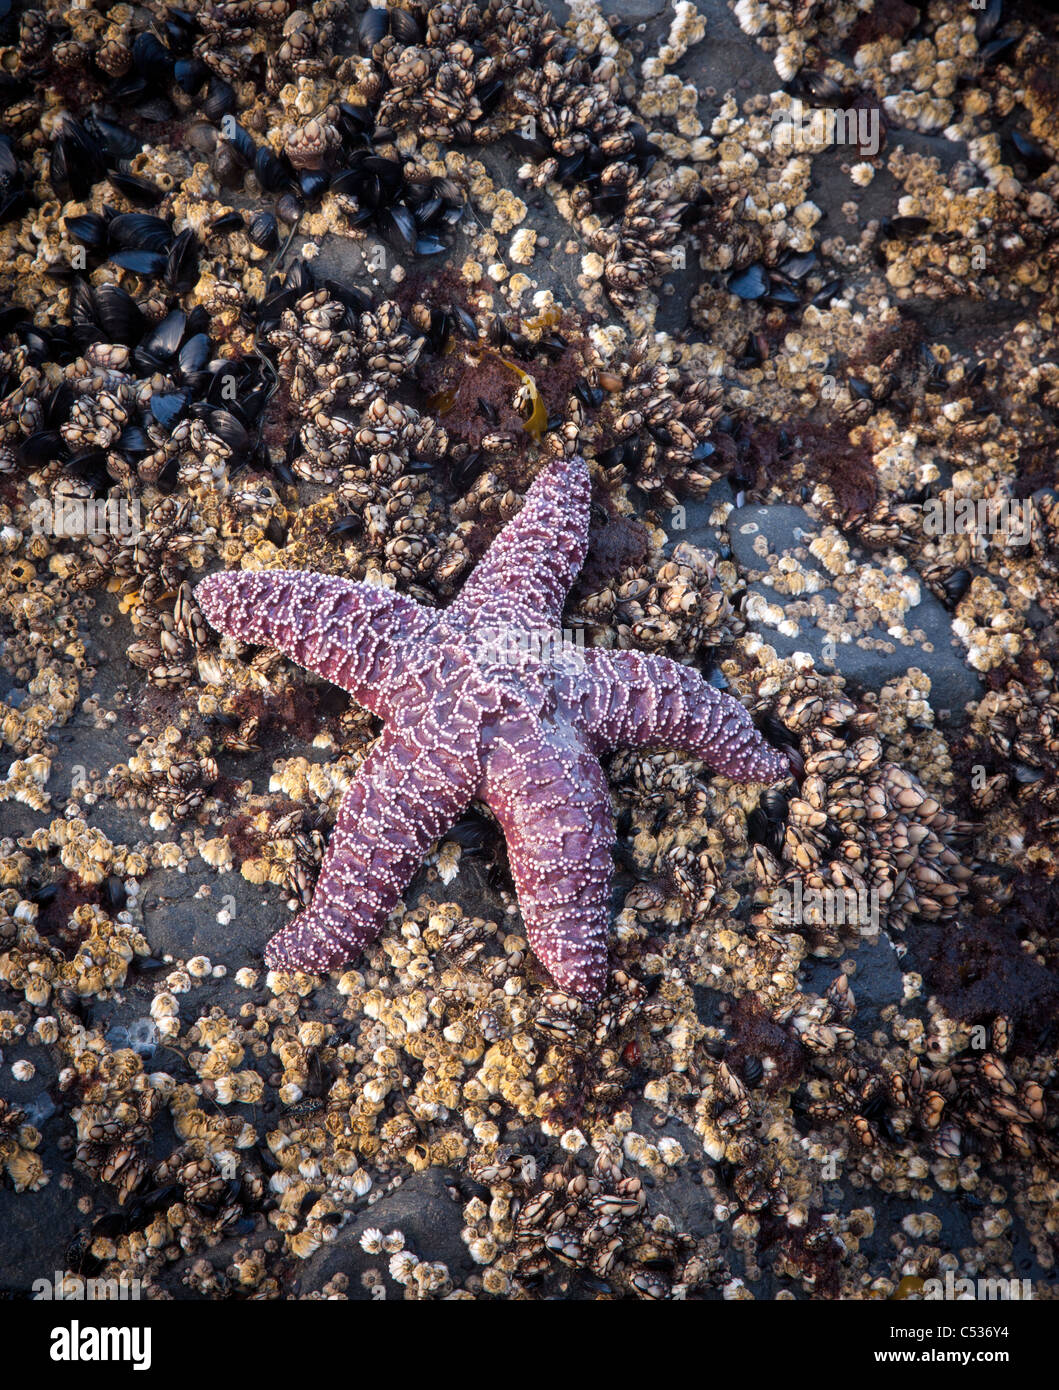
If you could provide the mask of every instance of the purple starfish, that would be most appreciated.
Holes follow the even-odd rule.
[[[383,732],[342,801],[311,904],[270,940],[265,956],[268,966],[320,972],[349,960],[379,934],[421,859],[476,798],[491,809],[503,829],[529,943],[561,987],[590,1001],[600,997],[605,983],[613,834],[608,789],[598,756],[616,748],[656,746],[686,750],[735,780],[771,782],[791,775],[787,759],[764,742],[743,706],[715,689],[690,668],[641,652],[564,648],[558,639],[564,600],[587,554],[590,476],[582,457],[551,460],[527,493],[523,509],[498,535],[451,607],[433,611],[392,590],[309,572],[278,570],[215,574],[198,584],[195,597],[212,626],[241,640],[274,647],[342,689],[386,722]]]

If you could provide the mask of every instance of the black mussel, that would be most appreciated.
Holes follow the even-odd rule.
[[[172,79],[174,64],[173,56],[154,34],[147,30],[138,34],[132,45],[132,57],[134,71],[148,82],[159,87],[166,87]]]
[[[237,110],[237,96],[231,84],[214,73],[209,79],[206,94],[203,100],[202,110],[206,118],[218,125],[224,116],[233,113]]]
[[[372,153],[366,156],[363,161],[363,169],[367,173],[378,177],[382,202],[394,200],[400,193],[404,184],[404,174],[403,165],[398,161]]]
[[[0,338],[9,333],[14,326],[25,318],[26,310],[19,305],[15,304],[0,309]]]
[[[486,82],[476,89],[475,95],[484,115],[488,116],[497,108],[504,94],[505,86],[501,77]]]
[[[210,432],[220,439],[236,454],[241,454],[249,448],[249,436],[246,429],[231,411],[213,407],[206,418]]]
[[[735,365],[737,369],[753,368],[761,365],[768,358],[768,346],[767,341],[762,334],[749,333],[742,352],[735,360]]]
[[[449,312],[453,320],[456,329],[462,337],[469,341],[477,341],[478,333],[476,322],[470,313],[462,307],[457,305],[450,305]]]
[[[354,147],[370,137],[374,127],[374,117],[369,107],[354,105],[346,101],[340,101],[338,105],[337,125],[342,141]]]
[[[479,450],[469,452],[462,460],[450,460],[448,473],[450,485],[459,492],[464,492],[472,486],[487,464],[486,456]]]
[[[599,194],[592,197],[591,202],[592,210],[600,216],[605,218],[616,216],[624,210],[627,202],[626,194],[622,191],[613,193]]]
[[[186,334],[189,337],[195,334],[208,332],[210,327],[210,316],[204,305],[197,305],[188,315]]]
[[[1012,129],[1010,137],[1018,158],[1023,164],[1032,178],[1036,178],[1047,171],[1053,163],[1052,157],[1038,144],[1017,129]]]
[[[491,319],[487,329],[486,337],[490,344],[497,347],[504,347],[509,345],[511,336],[508,328],[503,319],[497,315]]]
[[[19,180],[0,189],[0,224],[22,216],[34,204],[31,190],[23,185]]]
[[[183,293],[193,288],[198,279],[198,259],[199,243],[192,228],[185,228],[175,238],[169,250],[165,272],[165,283],[175,293]]]
[[[187,328],[187,315],[181,310],[177,309],[172,311],[143,338],[140,347],[164,360],[168,360],[177,353]]]
[[[88,281],[80,280],[75,284],[71,293],[71,324],[75,341],[80,347],[100,340],[100,336],[95,299]]]
[[[229,405],[236,409],[233,386],[237,387],[239,392],[247,388],[249,372],[244,359],[219,359],[209,364],[209,383],[202,401],[196,404],[194,413],[205,420],[213,407],[225,408]]]
[[[177,352],[185,332],[187,320],[186,315],[180,310],[174,310],[148,333],[144,336],[134,353],[134,359],[148,374],[164,366]]]
[[[557,181],[565,184],[578,182],[586,167],[588,155],[586,151],[576,151],[570,154],[559,158],[555,175]]]
[[[92,448],[72,457],[64,463],[64,468],[90,484],[98,495],[104,495],[113,482],[107,468],[107,454],[102,448]]]
[[[160,253],[154,252],[125,250],[110,253],[110,262],[144,277],[154,277],[160,275],[166,267],[167,257]]]
[[[762,1062],[758,1057],[748,1056],[743,1059],[742,1070],[742,1076],[747,1085],[753,1087],[760,1082],[764,1074],[764,1067]]]
[[[263,191],[270,194],[275,194],[288,189],[291,182],[291,176],[284,164],[267,147],[263,146],[257,150],[254,161],[254,169],[255,175]]]
[[[420,26],[414,15],[408,10],[394,7],[387,11],[389,22],[389,32],[400,44],[408,46],[421,44],[423,35]]]
[[[517,330],[507,330],[507,344],[521,360],[531,360],[535,355],[535,345],[527,335]]]
[[[850,375],[847,380],[851,395],[858,400],[872,400],[872,389],[870,383],[864,380]]]
[[[147,213],[125,213],[112,217],[108,225],[108,238],[110,246],[117,250],[132,250],[163,253],[167,252],[173,240],[172,226],[163,219]]]
[[[118,285],[110,283],[98,286],[92,293],[95,311],[95,319],[101,331],[103,341],[133,346],[141,339],[146,325],[143,314],[132,298]]]
[[[358,39],[362,51],[368,52],[389,33],[389,12],[384,9],[370,7],[365,11],[360,20],[358,28]]]
[[[238,414],[249,427],[257,424],[272,393],[272,388],[265,386],[260,386],[247,394],[240,402],[238,406]]]
[[[210,70],[202,60],[196,57],[178,59],[174,65],[174,76],[177,84],[188,96],[195,96],[210,77]]]
[[[598,409],[604,399],[604,391],[598,386],[592,386],[586,381],[580,378],[574,388],[574,393],[581,402],[590,409]]]
[[[842,287],[842,281],[837,278],[826,283],[812,296],[811,303],[817,307],[827,307],[840,291]]]
[[[972,582],[972,577],[968,569],[956,569],[942,581],[942,586],[947,596],[954,604],[959,603],[966,594]]]
[[[715,446],[708,441],[703,441],[696,444],[691,453],[691,459],[695,462],[701,462],[712,456],[715,451]]]
[[[132,159],[139,151],[142,145],[141,139],[124,127],[97,116],[91,119],[91,127],[101,144],[105,160],[109,162]]]
[[[127,894],[122,879],[116,875],[109,875],[105,882],[105,893],[108,907],[113,911],[120,912],[126,906]]]
[[[225,235],[244,228],[246,224],[242,214],[234,210],[216,217],[210,225],[209,229],[212,234]]]
[[[769,290],[769,279],[764,267],[760,263],[756,262],[745,269],[730,276],[727,282],[727,287],[730,292],[745,300],[755,300],[763,297]]]
[[[34,888],[27,895],[29,900],[41,907],[45,907],[55,900],[60,890],[60,883],[52,882]]]
[[[175,451],[155,481],[155,485],[163,495],[170,495],[175,491],[179,478],[179,467],[180,457]]]
[[[455,331],[455,321],[453,315],[448,311],[436,307],[431,310],[429,327],[425,336],[429,347],[435,354],[440,354],[444,349]]]
[[[170,9],[164,24],[167,46],[172,54],[186,54],[193,44],[197,27],[194,18],[188,12]]]
[[[636,435],[624,442],[623,459],[624,465],[629,468],[637,468],[643,461],[644,441],[641,435]]]
[[[552,361],[560,360],[568,348],[569,344],[562,334],[552,331],[542,336],[538,345],[541,351]]]
[[[108,181],[131,202],[143,207],[156,206],[164,196],[162,190],[149,180],[111,169],[108,174]]]
[[[477,412],[492,428],[499,424],[500,416],[496,407],[479,395],[477,401]]]
[[[64,116],[51,152],[49,177],[53,188],[61,199],[85,198],[94,184],[105,175],[105,166],[102,146],[81,123],[68,116]]]
[[[882,232],[889,237],[906,238],[920,236],[930,228],[930,219],[920,216],[908,215],[885,219],[882,224]]]
[[[790,252],[781,260],[777,268],[778,273],[790,280],[800,281],[816,266],[818,259],[814,251],[800,252]]]
[[[323,196],[328,189],[330,182],[330,176],[325,170],[305,170],[298,171],[297,180],[301,196],[308,203],[314,202]]]
[[[748,839],[753,843],[769,846],[775,839],[775,829],[760,807],[755,807],[746,817]]]
[[[323,284],[327,291],[354,313],[359,315],[370,310],[372,306],[372,301],[369,295],[357,287],[345,285],[332,279],[326,279]]]
[[[625,456],[625,442],[620,442],[597,453],[597,462],[605,469],[622,466]]]
[[[115,446],[118,452],[135,457],[141,456],[149,451],[150,443],[144,430],[140,426],[128,425],[122,432]]]
[[[406,201],[413,211],[417,225],[421,230],[429,228],[439,217],[444,208],[444,201],[438,197],[428,197],[422,198],[411,195],[411,186],[410,184]]]
[[[794,94],[815,105],[844,108],[845,104],[843,89],[839,83],[822,73],[806,69],[798,72],[789,85]]]
[[[31,469],[41,469],[65,453],[65,446],[62,436],[58,430],[47,429],[37,431],[24,438],[18,446],[17,453],[20,461]]]
[[[416,247],[417,239],[415,220],[410,210],[402,204],[397,204],[392,207],[382,208],[377,217],[377,224],[384,239],[397,249],[411,250]]]
[[[457,208],[462,211],[465,200],[463,192],[458,184],[452,179],[448,177],[438,177],[433,182],[433,194],[441,198],[452,208]]]
[[[446,244],[438,236],[428,234],[417,237],[414,248],[415,254],[422,257],[426,257],[444,253],[447,249]]]
[[[77,217],[65,219],[65,226],[68,233],[92,251],[103,251],[107,242],[107,221],[101,216],[92,212]]]
[[[337,518],[329,527],[328,536],[342,536],[359,534],[363,529],[363,520],[359,515],[351,514]]]
[[[270,253],[278,249],[279,243],[279,235],[277,222],[275,216],[271,212],[261,211],[252,216],[247,231],[248,237],[253,244]]]
[[[1032,785],[1042,780],[1046,775],[1043,769],[1033,767],[1020,763],[1014,763],[1012,769],[1013,776],[1016,783],[1020,785]]]
[[[157,393],[151,396],[150,403],[150,411],[156,422],[164,428],[174,425],[187,409],[189,404],[189,397],[186,391],[166,393]]]
[[[198,333],[189,337],[182,345],[177,356],[180,374],[185,378],[202,371],[209,360],[210,344],[208,336],[204,333]]]
[[[221,121],[222,143],[232,150],[245,168],[253,167],[257,154],[257,146],[250,135],[241,124],[229,116]]]
[[[800,305],[801,301],[799,294],[792,286],[776,281],[772,281],[765,299],[766,304],[782,308],[792,308]]]
[[[211,165],[212,171],[221,187],[234,190],[240,188],[244,181],[246,165],[234,144],[226,141],[219,141],[212,157]]]

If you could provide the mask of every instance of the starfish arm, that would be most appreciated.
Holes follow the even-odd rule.
[[[305,668],[347,691],[359,704],[377,714],[387,714],[387,697],[392,691],[409,644],[429,632],[437,615],[393,590],[306,571],[270,570],[219,573],[202,580],[195,589],[195,598],[209,622],[220,632],[247,641],[277,648]]]
[[[532,483],[521,512],[500,531],[445,616],[481,627],[555,628],[560,625],[565,598],[587,554],[591,483],[587,467],[581,456],[555,458]]]
[[[270,940],[264,956],[270,969],[297,969],[320,974],[353,958],[377,937],[429,847],[453,825],[472,800],[480,771],[475,758],[466,756],[459,760],[414,750],[403,739],[386,729],[342,800],[310,905]]]
[[[498,818],[506,838],[511,869],[530,946],[561,988],[592,1003],[602,995],[607,975],[607,937],[610,921],[611,847],[613,836],[610,801],[605,779],[596,757],[567,740],[560,747],[541,739],[528,721],[504,728],[503,740],[497,739],[487,760],[482,798]]]
[[[678,749],[698,755],[717,771],[737,781],[774,782],[792,775],[787,758],[765,741],[742,704],[712,687],[694,670],[669,659],[629,650],[617,651],[590,649],[584,653],[590,675],[581,697],[579,718],[598,749],[653,746]]]

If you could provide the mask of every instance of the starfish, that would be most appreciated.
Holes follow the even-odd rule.
[[[613,830],[609,794],[599,755],[620,747],[663,747],[691,752],[736,781],[773,782],[791,776],[787,758],[764,742],[743,705],[712,687],[694,670],[668,659],[631,650],[577,649],[559,639],[563,603],[587,553],[591,481],[583,458],[552,459],[529,488],[522,511],[502,529],[449,608],[434,611],[389,588],[305,571],[278,570],[216,573],[197,584],[194,597],[214,628],[241,640],[278,649],[305,668],[339,687],[384,721],[384,730],[343,797],[310,905],[269,941],[265,956],[268,967],[322,973],[351,959],[380,933],[424,855],[476,800],[490,808],[503,830],[528,942],[561,988],[590,1002],[601,997],[606,979]]]

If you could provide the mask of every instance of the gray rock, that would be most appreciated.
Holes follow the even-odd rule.
[[[371,1269],[381,1272],[388,1300],[403,1298],[403,1288],[388,1275],[390,1254],[370,1255],[361,1248],[360,1239],[365,1230],[377,1227],[385,1235],[397,1229],[403,1233],[406,1247],[422,1261],[445,1263],[456,1288],[477,1268],[460,1235],[463,1225],[462,1202],[454,1200],[448,1188],[458,1181],[465,1186],[467,1180],[435,1167],[409,1177],[402,1185],[369,1206],[340,1231],[335,1241],[325,1246],[298,1267],[297,1290],[300,1294],[319,1289],[340,1271],[350,1279],[346,1295],[351,1299],[370,1299],[371,1294],[361,1281],[361,1276]]]
[[[762,620],[748,624],[783,657],[802,650],[813,657],[819,670],[838,669],[853,690],[878,690],[887,682],[916,666],[931,678],[930,704],[946,724],[963,720],[967,703],[981,698],[984,690],[977,675],[964,660],[947,611],[919,578],[921,601],[907,612],[905,623],[909,630],[922,629],[926,641],[903,645],[890,636],[883,625],[876,624],[864,637],[824,648],[829,634],[806,615],[799,618],[798,636],[788,636]],[[743,572],[761,574],[768,564],[758,550],[763,537],[771,554],[782,556],[797,551],[801,567],[829,580],[828,572],[807,548],[821,527],[798,505],[749,505],[729,514],[727,526],[733,557]],[[685,539],[705,550],[718,550],[718,530],[708,522],[709,514],[718,502],[732,500],[728,483],[720,482],[711,489],[707,499],[688,505],[685,531],[670,531],[672,543]],[[797,601],[758,578],[747,583],[747,592],[789,611]],[[853,545],[849,552],[852,560],[885,568],[884,558]],[[844,605],[843,597],[828,583],[815,595],[827,604]],[[864,641],[888,643],[892,652],[860,644]]]

